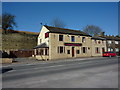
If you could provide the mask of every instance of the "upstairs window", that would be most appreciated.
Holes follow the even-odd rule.
[[[99,44],[102,42],[98,41],[98,45]]]
[[[113,42],[109,40],[108,43],[109,44],[111,44]]]
[[[36,51],[36,55],[39,55],[38,50],[37,48]]]
[[[85,37],[82,37],[82,42],[85,42]]]
[[[115,41],[115,44],[118,44],[118,41]]]
[[[75,42],[75,37],[73,36],[71,36],[71,41],[74,42]]]
[[[59,35],[59,41],[63,41],[63,35]]]
[[[45,38],[48,38],[49,37],[49,33],[45,33]]]

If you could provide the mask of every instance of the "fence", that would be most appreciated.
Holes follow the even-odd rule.
[[[25,57],[32,57],[32,56],[34,52],[34,50],[20,50],[16,51],[10,51],[9,57],[10,56],[12,58]]]

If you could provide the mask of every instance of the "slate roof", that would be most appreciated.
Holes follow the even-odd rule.
[[[107,38],[97,37],[93,37],[90,39],[101,40],[105,40]]]
[[[116,37],[104,36],[101,38],[105,38],[107,40],[113,40],[120,41],[120,38]]]
[[[91,36],[79,30],[75,30],[63,28],[55,27],[44,25],[49,31],[49,33],[57,33],[66,34],[77,35],[88,36],[92,37]]]
[[[107,40],[113,40],[120,41],[120,39],[118,38],[116,38],[106,37]]]
[[[41,44],[33,48],[33,49],[42,48],[48,48],[48,45],[45,43],[41,43]]]

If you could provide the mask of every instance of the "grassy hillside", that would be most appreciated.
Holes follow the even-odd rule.
[[[3,34],[2,35],[2,48],[3,50],[16,49],[31,49],[37,45],[37,41],[38,33],[29,32],[17,31],[18,32],[14,31],[16,32],[12,31],[11,33]]]

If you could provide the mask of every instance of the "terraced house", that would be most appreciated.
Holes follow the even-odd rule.
[[[92,40],[95,38],[93,38],[89,35],[83,32],[78,30],[74,30],[62,28],[48,26],[44,25],[43,27],[42,25],[42,28],[38,37],[38,45],[35,47],[34,48],[35,52],[33,56],[37,58],[38,59],[43,59],[50,60],[66,58],[83,57],[97,56],[101,56],[102,54],[102,48],[106,49],[106,44],[100,43],[98,43],[94,44],[94,47],[92,47],[93,45]],[[100,42],[104,41],[100,39],[99,39]],[[94,49],[94,53],[92,53],[93,51]]]
[[[101,56],[103,52],[105,52],[107,48],[106,47],[106,39],[105,38],[97,37],[98,36],[94,37],[91,38],[92,46],[91,45],[92,51],[91,49],[92,56]]]
[[[104,35],[104,31],[99,37],[105,38],[106,40],[106,51],[111,52],[116,52],[118,56],[119,54],[120,56],[120,37],[119,36],[115,36],[111,35],[113,36],[108,35],[110,36]]]

